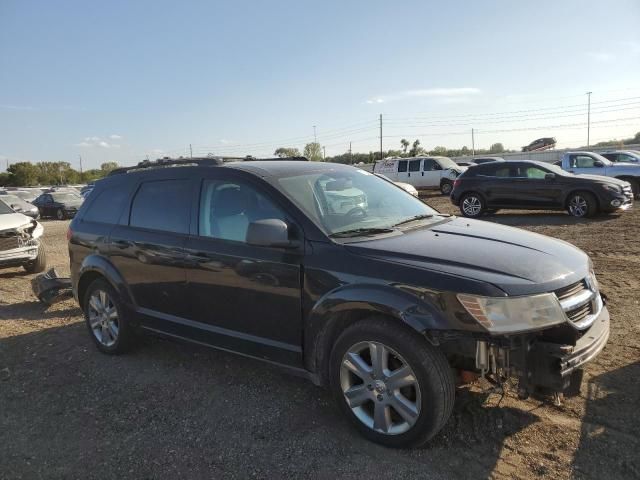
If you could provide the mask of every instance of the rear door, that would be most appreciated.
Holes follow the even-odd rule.
[[[129,288],[138,311],[146,316],[152,327],[163,329],[161,320],[169,320],[173,317],[185,318],[188,314],[188,302],[186,296],[186,272],[184,266],[185,258],[184,249],[189,230],[192,195],[195,181],[185,176],[173,175],[169,178],[146,178],[138,184],[126,219],[112,231],[110,240],[111,260],[123,277]]]
[[[410,183],[408,180],[408,160],[398,160],[397,163],[397,178],[393,180],[396,180],[399,182]]]
[[[514,188],[512,181],[513,180],[510,165],[504,164],[499,165],[483,165],[474,167],[478,181],[481,191],[488,203],[489,208],[504,206],[512,206],[516,200]]]
[[[192,335],[197,335],[200,340],[223,348],[282,363],[301,366],[302,362],[301,266],[304,246],[302,231],[287,213],[281,198],[274,198],[275,191],[261,182],[222,168],[217,169],[202,181],[197,219],[186,247],[188,262],[187,277]],[[291,249],[255,246],[246,243],[246,233],[251,222],[265,219],[279,219],[285,221],[300,243],[300,247]]]
[[[421,170],[422,159],[409,159],[408,162],[408,169],[406,183],[408,183],[418,187],[424,186],[423,176],[423,172]]]

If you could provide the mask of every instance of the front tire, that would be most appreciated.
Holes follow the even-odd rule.
[[[27,273],[31,274],[43,272],[46,268],[47,262],[45,249],[44,245],[41,241],[38,247],[38,253],[36,259],[24,265],[23,267]]]
[[[117,292],[106,280],[100,278],[93,281],[86,290],[83,301],[83,308],[86,324],[92,339],[101,352],[111,354],[118,354],[126,352],[133,346],[135,339],[135,333],[129,322],[121,300]]]
[[[482,215],[486,208],[484,200],[479,194],[473,193],[468,193],[463,196],[460,201],[460,210],[462,215],[466,217],[472,218],[476,218]]]
[[[584,218],[594,216],[597,212],[597,202],[595,198],[591,193],[585,192],[578,192],[571,195],[567,202],[567,212],[572,216],[578,218]]]
[[[441,193],[444,195],[450,195],[453,188],[453,186],[452,182],[448,181],[443,181],[440,186]]]
[[[633,180],[629,179],[625,181],[627,181],[630,183],[634,199],[640,199],[640,184],[637,180]]]
[[[336,342],[330,357],[330,386],[338,406],[360,433],[369,440],[390,447],[403,448],[423,446],[440,431],[447,421],[452,411],[455,393],[455,382],[450,368],[444,355],[421,336],[395,321],[382,318],[372,318],[354,323],[345,329]]]

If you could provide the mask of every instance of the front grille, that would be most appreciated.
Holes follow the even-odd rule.
[[[579,293],[587,288],[584,280],[580,281],[567,287],[564,287],[560,289],[555,291],[555,293],[559,300],[561,301],[571,297]]]
[[[20,239],[17,235],[13,235],[15,236],[0,237],[0,250],[9,250],[21,247],[21,243]]]
[[[579,322],[585,319],[589,315],[593,314],[594,312],[593,306],[593,302],[589,302],[586,304],[569,311],[565,312],[568,318],[574,323]]]
[[[566,316],[569,320],[576,328],[581,330],[591,325],[602,305],[595,281],[588,281],[584,278],[583,280],[557,290],[554,292],[561,304]]]

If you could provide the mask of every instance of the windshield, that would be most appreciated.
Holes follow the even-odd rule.
[[[278,181],[285,194],[319,226],[329,235],[359,229],[368,230],[389,229],[402,222],[420,216],[438,215],[437,211],[431,208],[412,195],[375,175],[358,169],[347,171],[314,172],[307,174],[279,178]]]
[[[76,202],[83,199],[80,195],[72,193],[53,193],[52,196],[54,201],[63,203],[68,202]]]
[[[437,157],[437,162],[441,165],[443,169],[452,168],[456,169],[459,168],[458,164],[454,162],[454,161],[447,157]]]
[[[15,213],[9,206],[4,203],[0,201],[0,214],[10,214]]]
[[[23,205],[24,203],[21,199],[16,196],[12,194],[10,195],[4,195],[0,196],[0,200],[7,204],[8,205],[14,204]]]
[[[14,195],[24,200],[32,199],[35,197],[31,193],[22,191],[17,191],[12,193],[12,195]]]

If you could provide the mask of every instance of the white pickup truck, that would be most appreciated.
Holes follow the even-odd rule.
[[[640,195],[640,164],[624,163],[614,163],[599,154],[592,152],[580,151],[564,153],[559,165],[564,170],[576,174],[586,174],[613,177],[624,180],[630,183],[633,193],[637,199]]]
[[[383,175],[395,182],[401,182],[410,184],[417,188],[423,188],[440,189],[444,195],[450,195],[453,186],[453,182],[460,174],[466,170],[466,167],[460,166],[448,157],[439,157],[432,157],[387,158],[375,163],[374,168],[374,173]]]

